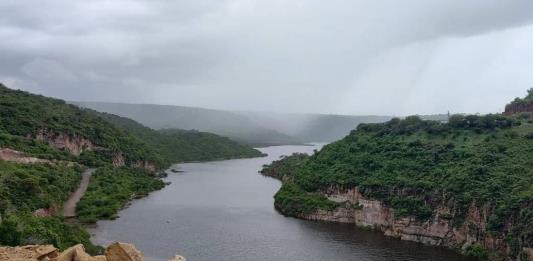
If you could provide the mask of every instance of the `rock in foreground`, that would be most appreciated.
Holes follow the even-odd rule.
[[[83,244],[76,245],[61,252],[52,245],[33,245],[13,247],[0,247],[0,261],[82,261],[147,261],[144,257],[141,251],[138,250],[131,244],[116,242],[118,243],[111,244],[105,251],[105,255],[93,256],[86,253]],[[169,261],[186,261],[184,257],[177,255]]]

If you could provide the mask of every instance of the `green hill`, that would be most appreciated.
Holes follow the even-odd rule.
[[[198,161],[261,156],[261,152],[213,134],[175,130],[155,131],[128,119],[99,113],[68,104],[60,100],[11,89],[0,84],[0,245],[53,244],[61,249],[80,243],[84,244],[89,252],[96,253],[102,250],[90,242],[90,235],[82,226],[67,222],[60,214],[64,202],[77,187],[81,178],[80,173],[88,167],[98,167],[90,182],[89,188],[77,207],[77,213],[81,221],[93,222],[102,218],[112,218],[133,197],[141,197],[165,185],[154,173],[173,163],[187,161]]]
[[[50,157],[44,152],[39,154],[35,147],[40,147],[46,150],[57,152],[61,151],[65,155],[69,155],[69,159],[92,166],[107,163],[111,163],[116,155],[121,154],[125,157],[125,164],[130,165],[140,161],[147,161],[159,168],[165,165],[161,158],[149,147],[143,141],[138,139],[129,133],[100,118],[97,114],[84,110],[60,100],[32,94],[22,91],[12,90],[0,84],[0,132],[4,137],[2,147],[15,147],[32,155]]]
[[[216,160],[250,157],[259,157],[264,155],[257,150],[241,144],[227,138],[210,133],[191,130],[168,129],[154,130],[144,126],[130,119],[106,113],[95,112],[93,112],[114,125],[126,130],[137,138],[145,142],[162,156],[166,162],[174,162],[172,163],[182,162]]]
[[[263,174],[283,179],[285,183],[275,197],[276,208],[286,215],[316,219],[316,213],[331,213],[324,216],[334,219],[333,213],[345,213],[347,219],[354,223],[371,224],[388,234],[412,240],[461,249],[478,258],[487,258],[486,249],[513,257],[524,255],[523,249],[533,247],[533,118],[527,114],[512,118],[499,115],[475,116],[453,116],[448,123],[422,120],[418,117],[409,117],[403,120],[396,119],[380,124],[362,124],[342,140],[325,146],[322,150],[311,156],[296,154],[264,167]],[[380,202],[372,204],[357,199],[345,200],[353,189],[365,199]],[[384,206],[379,215],[374,214],[375,220],[364,220],[376,210],[376,206]],[[446,233],[440,234],[433,230],[436,223],[446,227]],[[347,196],[342,200],[333,201],[327,198],[336,193]],[[411,220],[407,228],[402,220]],[[381,215],[387,218],[383,221],[377,221]]]
[[[170,128],[188,130],[196,130],[213,133],[227,137],[244,144],[248,144],[256,146],[288,144],[300,144],[303,142],[298,139],[269,128],[257,125],[254,121],[247,117],[234,112],[190,107],[161,105],[141,104],[107,103],[99,102],[72,102],[79,106],[130,118],[143,124],[144,125],[157,130]]]

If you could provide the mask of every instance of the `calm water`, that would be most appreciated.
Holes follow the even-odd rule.
[[[270,155],[264,158],[221,161],[217,162],[180,164],[177,168],[184,173],[169,173],[168,179],[172,184],[146,198],[134,201],[132,206],[120,212],[120,218],[114,221],[102,221],[92,230],[93,238],[97,243],[104,245],[117,241],[134,243],[151,260],[166,260],[178,253],[185,256],[188,261],[212,261],[289,260],[293,261],[306,260],[395,260],[399,261],[418,260],[467,260],[445,249],[424,246],[416,243],[401,241],[385,237],[379,233],[360,230],[351,225],[333,224],[307,221],[284,217],[273,209],[273,196],[280,186],[280,181],[261,176],[258,172],[262,165],[294,152],[310,152],[317,147],[305,146],[279,146],[260,149]]]

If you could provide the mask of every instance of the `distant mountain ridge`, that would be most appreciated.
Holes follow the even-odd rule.
[[[110,103],[100,102],[70,102],[76,105],[133,119],[145,125],[155,129],[174,128],[205,131],[228,137],[239,142],[255,145],[266,145],[299,144],[313,142],[332,142],[345,136],[360,123],[376,123],[391,120],[391,116],[359,116],[315,114],[278,113],[247,111],[229,111],[180,106],[143,104]]]
[[[162,105],[140,104],[111,103],[95,102],[71,102],[76,105],[133,119],[151,128],[158,129],[175,128],[187,130],[196,130],[209,132],[228,137],[239,142],[256,145],[287,144],[302,144],[303,141],[277,131],[259,126],[247,117],[233,112],[190,107]]]

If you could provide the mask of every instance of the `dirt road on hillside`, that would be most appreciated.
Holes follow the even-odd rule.
[[[64,205],[63,210],[63,216],[68,218],[75,217],[76,217],[76,206],[77,204],[83,196],[89,184],[89,182],[93,173],[94,173],[96,169],[89,169],[82,173],[82,179],[78,188],[69,198]]]

